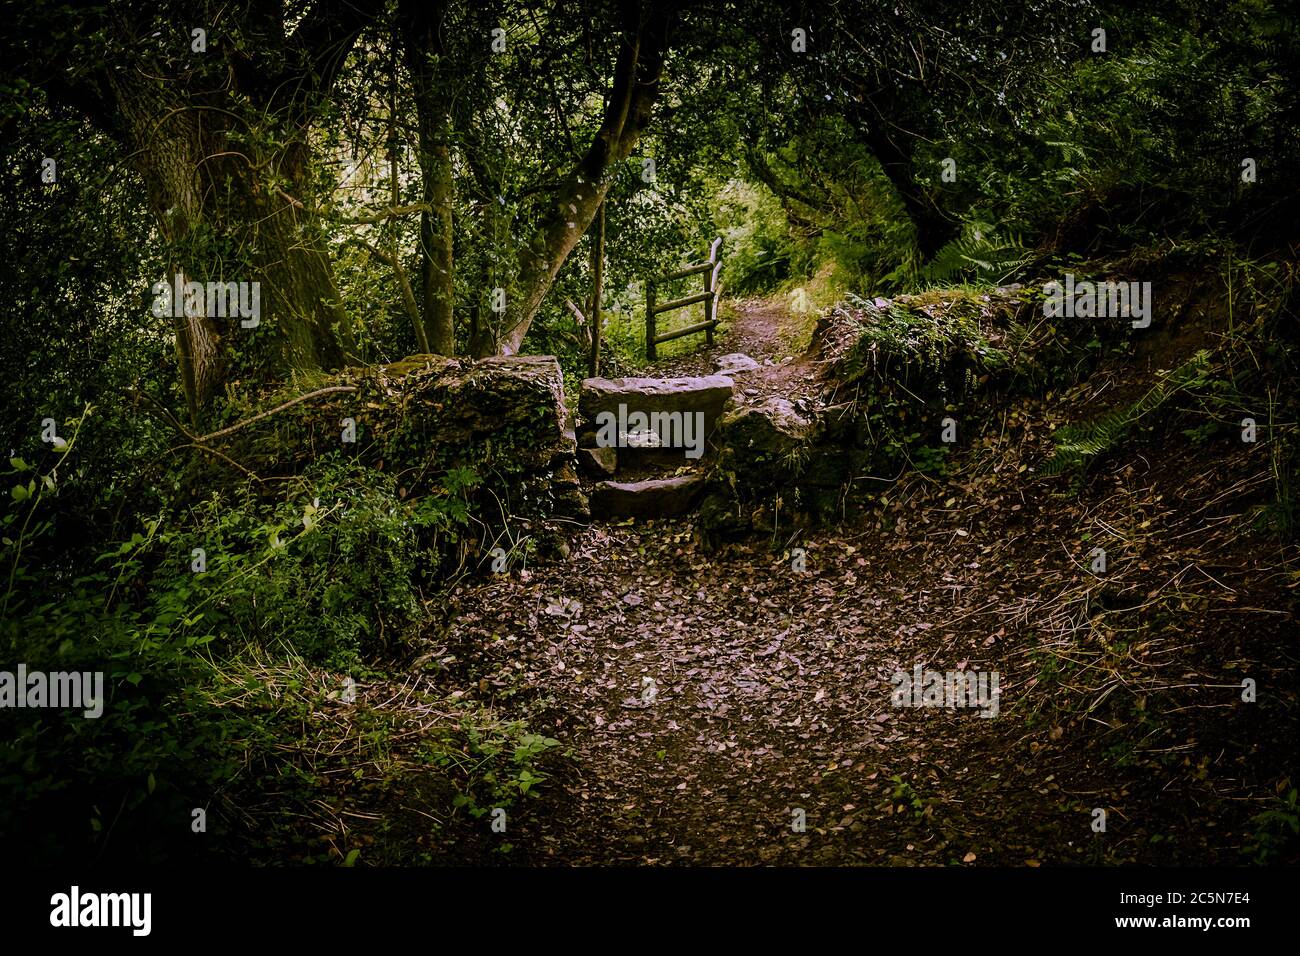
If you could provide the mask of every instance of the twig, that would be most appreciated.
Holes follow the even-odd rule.
[[[327,394],[338,393],[351,393],[357,390],[355,386],[329,386],[299,396],[269,410],[260,413],[226,428],[206,435],[197,437],[191,436],[195,443],[201,444],[225,437],[235,431],[280,412],[304,401]]]
[[[198,440],[196,436],[189,432],[179,420],[159,401],[138,387],[134,387],[130,390],[136,397],[145,399],[162,416],[164,420],[185,437],[193,442]]]
[[[186,443],[169,450],[174,452],[189,448],[194,448],[215,455],[259,484],[266,484],[262,478],[246,467],[219,450],[194,442]]]

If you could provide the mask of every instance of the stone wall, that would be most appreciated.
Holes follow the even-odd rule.
[[[299,473],[309,461],[331,453],[355,457],[374,468],[394,474],[403,497],[430,493],[450,468],[469,467],[481,477],[483,494],[498,498],[511,515],[584,518],[588,509],[573,466],[576,444],[564,398],[562,372],[554,357],[518,356],[470,360],[417,355],[386,366],[346,370],[314,385],[310,391],[343,386],[354,391],[323,394],[250,424],[210,443],[263,479]],[[277,396],[264,403],[268,410],[294,396]]]

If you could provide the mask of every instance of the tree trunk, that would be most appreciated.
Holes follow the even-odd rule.
[[[425,171],[424,201],[433,211],[421,214],[420,238],[423,255],[422,286],[422,303],[426,332],[432,353],[447,356],[455,355],[453,231],[453,183],[450,147],[443,139],[431,151]],[[445,113],[439,120],[445,122]]]
[[[593,283],[592,299],[589,315],[591,338],[589,368],[589,376],[594,377],[599,375],[599,364],[601,337],[605,232],[605,207],[602,202],[598,212],[597,229],[593,239],[592,261]]]
[[[360,37],[382,10],[377,0],[317,0],[297,6],[289,29],[279,4],[237,4],[222,15],[218,40],[198,57],[178,53],[167,39],[156,45],[141,40],[177,26],[172,13],[112,4],[68,5],[64,33],[87,41],[76,57],[62,56],[62,33],[48,46],[3,47],[4,56],[17,59],[52,99],[76,110],[116,141],[141,178],[167,254],[169,286],[176,280],[210,283],[242,283],[250,308],[256,288],[258,315],[231,315],[224,294],[219,311],[206,293],[197,314],[173,316],[182,383],[192,418],[206,417],[215,397],[232,384],[256,386],[281,381],[294,370],[332,369],[345,363],[352,351],[349,319],[342,309],[313,194],[308,131],[319,107],[330,99],[340,71]]]
[[[517,354],[536,313],[570,253],[590,225],[611,184],[606,175],[611,166],[627,158],[646,127],[660,88],[671,6],[651,4],[643,10],[631,5],[603,122],[586,154],[581,158],[557,192],[534,241],[521,252],[520,271],[515,293],[507,303],[505,331],[496,345],[502,355]]]
[[[418,153],[423,185],[422,199],[429,209],[421,214],[420,230],[422,311],[426,338],[432,353],[448,356],[455,355],[454,305],[452,123],[445,60],[447,54],[442,35],[445,25],[445,6],[425,0],[401,0],[400,13],[407,66],[412,78],[418,128]]]
[[[112,83],[123,136],[146,187],[148,200],[175,265],[168,284],[176,273],[196,282],[257,282],[257,319],[214,315],[214,302],[206,302],[208,314],[176,318],[176,346],[191,417],[201,419],[224,384],[232,380],[255,386],[284,380],[287,372],[336,369],[344,364],[352,347],[349,319],[341,306],[309,182],[309,153],[301,134],[290,136],[275,148],[260,153],[250,143],[262,137],[241,135],[237,145],[230,133],[248,131],[229,114],[218,118],[164,92],[161,85],[145,79],[120,78]]]
[[[921,188],[914,178],[912,152],[902,146],[902,133],[889,134],[885,129],[883,121],[873,117],[868,123],[866,142],[881,165],[882,170],[893,186],[914,226],[916,246],[922,262],[929,261],[944,244],[960,235],[960,223],[945,214]]]

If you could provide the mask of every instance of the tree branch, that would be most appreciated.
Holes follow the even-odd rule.
[[[290,53],[296,52],[298,61],[291,74],[281,77],[281,82],[272,85],[272,89],[287,88],[290,96],[289,105],[295,112],[306,113],[313,98],[330,93],[344,64],[364,29],[379,16],[383,7],[381,0],[316,0],[297,26],[289,40]]]
[[[196,444],[204,444],[225,437],[238,430],[303,402],[327,394],[356,392],[355,386],[329,386],[299,396],[269,410],[260,413],[226,428],[193,439]]]
[[[414,203],[407,205],[389,207],[358,218],[344,219],[338,221],[344,225],[361,225],[372,224],[386,220],[416,213],[431,211],[431,207],[425,203]]]
[[[387,253],[359,236],[353,236],[348,240],[361,244],[376,258],[390,267],[396,276],[402,296],[404,309],[415,330],[418,344],[423,354],[430,354],[430,347],[416,298],[406,272],[398,256]]]
[[[615,66],[613,84],[602,124],[583,157],[576,163],[555,196],[555,200],[539,228],[541,243],[525,245],[520,254],[520,272],[525,290],[516,311],[508,312],[506,329],[499,339],[497,348],[504,354],[517,354],[533,318],[566,258],[590,225],[610,186],[605,175],[612,165],[627,158],[647,125],[658,96],[668,42],[668,30],[676,9],[676,2],[652,2],[645,4],[627,4],[624,41]]]

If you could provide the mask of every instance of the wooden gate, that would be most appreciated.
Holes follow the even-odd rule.
[[[708,259],[655,279],[648,279],[646,286],[646,353],[649,360],[657,359],[657,344],[702,331],[706,333],[706,344],[713,345],[713,331],[717,324],[717,302],[720,294],[719,277],[722,264],[719,254],[722,238],[718,236],[711,245]],[[658,334],[656,330],[656,315],[702,302],[705,304],[705,321]],[[705,290],[659,304],[655,301],[658,286],[701,273],[705,274]]]

